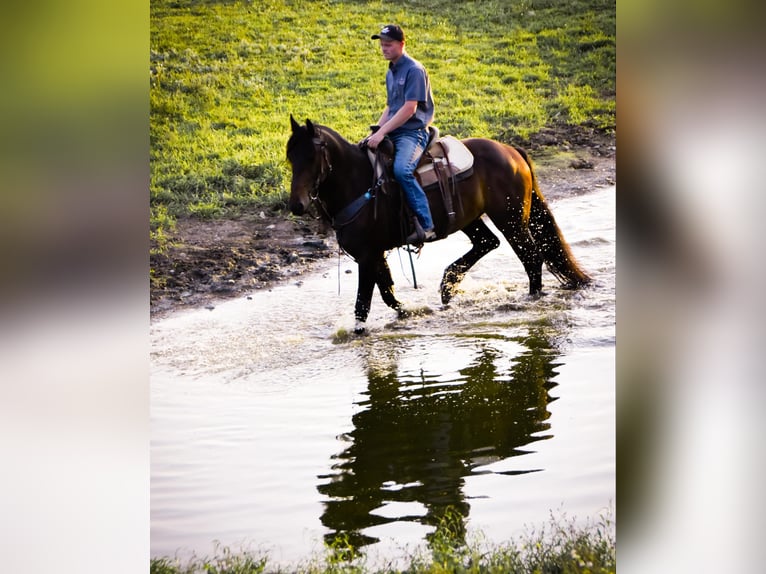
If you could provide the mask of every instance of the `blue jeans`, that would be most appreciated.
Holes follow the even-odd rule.
[[[429,205],[424,191],[414,176],[415,169],[428,143],[428,133],[426,129],[406,130],[397,131],[387,135],[395,143],[395,156],[393,166],[394,177],[398,181],[411,208],[415,213],[423,229],[428,230],[433,229],[434,225],[431,216]]]

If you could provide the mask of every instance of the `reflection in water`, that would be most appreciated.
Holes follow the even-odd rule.
[[[340,438],[351,443],[336,458],[332,473],[322,476],[318,491],[326,497],[321,523],[333,531],[325,536],[328,541],[343,533],[356,548],[379,540],[362,532],[367,528],[394,521],[411,521],[436,527],[450,506],[464,518],[468,516],[470,507],[463,493],[463,478],[472,473],[493,472],[479,467],[525,453],[522,447],[535,441],[550,438],[547,405],[552,400],[548,393],[554,385],[558,354],[539,327],[524,336],[510,338],[494,336],[471,336],[469,365],[448,375],[401,369],[395,357],[392,365],[383,368],[374,360],[368,366],[368,397],[358,405],[363,409],[352,417],[354,430]],[[397,503],[396,508],[409,510],[394,517],[381,515],[381,508]],[[543,470],[531,468],[506,474],[517,474]],[[508,352],[509,342],[516,352]],[[459,528],[465,532],[465,519]]]

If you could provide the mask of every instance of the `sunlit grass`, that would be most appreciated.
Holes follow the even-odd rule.
[[[614,128],[615,60],[615,6],[613,1],[583,0],[562,3],[551,0],[482,0],[460,3],[437,0],[417,0],[406,3],[284,0],[215,2],[211,0],[155,0],[150,3],[151,48],[149,61],[151,172],[150,197],[154,230],[164,228],[168,217],[192,214],[203,217],[217,217],[253,207],[284,207],[290,172],[285,159],[285,147],[289,134],[289,115],[330,125],[351,141],[362,139],[385,105],[384,77],[386,65],[369,33],[394,20],[408,31],[408,51],[428,67],[437,107],[436,123],[442,132],[462,137],[487,137],[518,143],[553,124],[583,125],[608,130]]]

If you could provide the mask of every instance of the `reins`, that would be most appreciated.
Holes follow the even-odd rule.
[[[312,140],[320,155],[320,168],[313,186],[309,194],[310,201],[317,204],[325,217],[330,221],[333,228],[337,230],[353,222],[370,199],[376,199],[376,192],[383,187],[383,178],[374,181],[370,188],[363,194],[344,207],[334,216],[330,213],[324,201],[319,196],[319,188],[333,170],[327,143],[323,138],[320,130],[316,127],[316,133]]]

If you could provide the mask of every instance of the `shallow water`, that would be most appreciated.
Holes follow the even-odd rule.
[[[544,272],[545,297],[530,300],[524,270],[507,243],[486,257],[464,279],[461,292],[446,309],[440,306],[438,288],[443,268],[470,246],[462,235],[426,246],[415,262],[418,289],[413,288],[408,255],[396,250],[388,256],[400,299],[420,314],[401,322],[375,295],[366,338],[343,336],[352,326],[356,281],[355,264],[345,257],[296,282],[219,304],[212,310],[182,311],[152,324],[152,417],[151,556],[212,554],[214,540],[228,546],[268,551],[274,563],[293,564],[307,558],[337,533],[345,533],[371,556],[392,557],[425,541],[448,506],[459,509],[469,532],[479,530],[490,540],[502,541],[548,519],[551,510],[575,517],[593,517],[614,501],[615,187],[551,202],[551,208],[580,262],[595,278],[594,286],[578,291],[562,291],[551,274]]]

